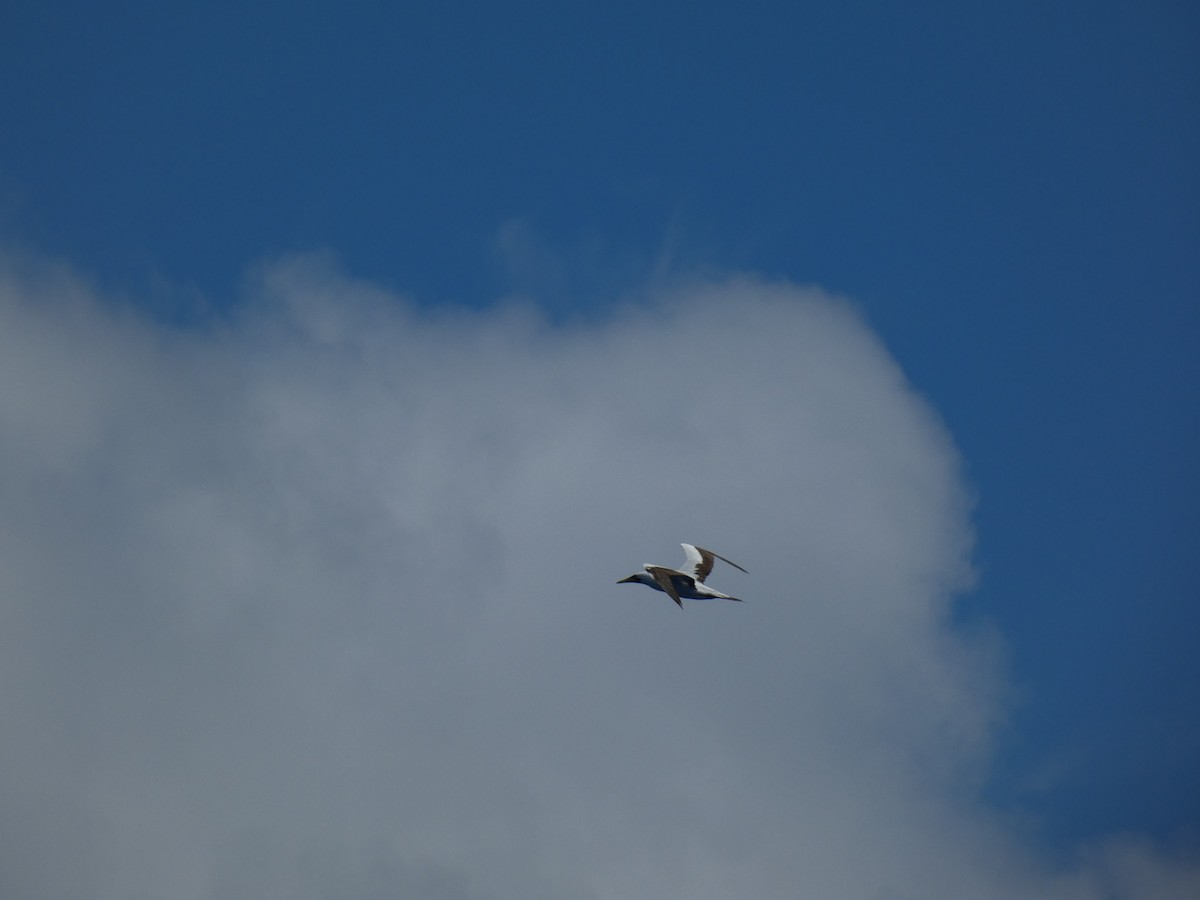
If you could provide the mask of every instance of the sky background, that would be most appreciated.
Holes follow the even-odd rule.
[[[1200,820],[1200,483],[1200,253],[1200,14],[1184,3],[808,5],[365,3],[44,3],[0,12],[0,436],[4,660],[3,869],[17,896],[374,896],[402,890],[429,897],[644,896],[788,896],[797,883],[825,896],[1147,896],[1194,888]],[[712,581],[749,602],[685,609],[616,581],[644,562],[676,563],[682,540],[713,546],[752,572],[716,571]]]

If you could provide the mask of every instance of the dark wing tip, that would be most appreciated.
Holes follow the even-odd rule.
[[[696,549],[702,553],[719,559],[744,573],[749,574],[748,571],[736,563],[712,551],[697,547]]]

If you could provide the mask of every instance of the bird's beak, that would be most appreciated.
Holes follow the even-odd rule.
[[[619,580],[615,583],[624,583],[633,582],[637,580],[636,575],[632,575],[625,578]]]

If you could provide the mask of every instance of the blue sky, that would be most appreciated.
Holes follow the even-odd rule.
[[[107,295],[184,329],[202,329],[246,302],[247,271],[288,254],[330,250],[346,275],[410,297],[420,307],[486,309],[525,295],[562,327],[601,320],[643,286],[702,273],[746,272],[821,288],[855,303],[954,438],[975,503],[977,586],[958,601],[964,623],[991,620],[1005,639],[1011,696],[985,793],[998,808],[1035,816],[1037,840],[1053,850],[1122,830],[1174,841],[1200,827],[1200,668],[1193,649],[1200,630],[1200,389],[1195,337],[1200,333],[1200,14],[1185,3],[840,4],[746,3],[699,9],[694,4],[418,3],[91,4],[47,1],[0,15],[0,237],[9,253],[66,261]]]

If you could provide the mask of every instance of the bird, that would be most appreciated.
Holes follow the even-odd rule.
[[[713,568],[715,560],[719,559],[743,572],[747,571],[736,563],[711,551],[686,543],[681,543],[686,560],[680,570],[658,565],[645,564],[642,571],[621,579],[617,583],[639,583],[666,593],[682,609],[682,598],[699,600],[720,599],[742,602],[739,598],[715,590],[704,583]]]

